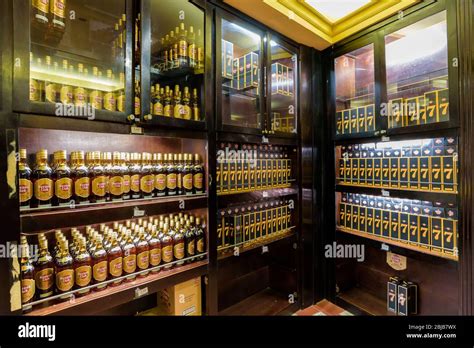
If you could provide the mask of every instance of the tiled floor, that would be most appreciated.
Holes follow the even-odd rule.
[[[323,300],[312,306],[306,308],[299,311],[294,314],[296,316],[352,316],[353,314],[326,300]]]

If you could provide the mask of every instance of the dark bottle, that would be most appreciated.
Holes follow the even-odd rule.
[[[176,174],[176,183],[177,195],[181,195],[184,194],[183,187],[183,166],[184,168],[183,157],[181,153],[179,154],[174,154],[174,159],[177,176]]]
[[[164,264],[168,264],[173,261],[173,239],[169,234],[169,224],[164,222],[162,234],[163,233],[161,239],[162,257],[162,261]],[[165,265],[163,268],[168,269],[172,267],[172,265]]]
[[[63,33],[65,30],[66,5],[66,0],[50,0],[50,6],[51,20],[50,25],[53,30],[57,33]]]
[[[145,238],[144,228],[140,226],[138,236],[138,240],[136,244],[137,256],[137,265],[138,271],[143,271],[148,269],[149,267],[149,254],[150,256],[149,250],[149,246]],[[140,274],[139,273],[138,277],[143,277],[147,276],[150,272],[144,272]]]
[[[153,168],[151,164],[151,154],[147,153],[143,153],[142,156],[141,174],[140,183],[140,190],[142,193],[143,198],[150,198],[153,196],[154,182],[154,172]]]
[[[33,306],[25,306],[33,301],[34,299],[36,287],[35,286],[35,279],[34,277],[35,269],[30,259],[30,254],[29,247],[26,236],[21,236],[21,244],[20,248],[21,254],[20,264],[21,274],[21,297],[23,308],[24,313],[30,312]]]
[[[123,168],[121,164],[121,152],[113,152],[113,161],[111,166],[108,171],[109,175],[108,185],[110,189],[108,189],[110,196],[111,200],[122,200],[123,190]]]
[[[201,224],[201,220],[200,218],[196,218],[196,223],[194,227],[193,231],[195,235],[196,245],[196,255],[198,255],[202,254],[206,252],[206,236],[203,228],[204,224],[202,226]],[[204,259],[204,255],[202,255],[197,257],[197,259]]]
[[[91,193],[92,191],[91,198],[92,202],[105,202],[106,194],[106,190],[107,180],[104,168],[101,163],[101,154],[98,150],[93,153],[93,164],[90,170],[91,179]]]
[[[52,179],[52,170],[49,166],[47,162],[48,156],[47,150],[39,150],[36,155],[36,165],[32,173],[34,192],[35,199],[39,207],[44,207],[51,206],[52,199],[54,192],[54,187]]]
[[[56,165],[53,171],[52,177],[54,181],[55,203],[60,206],[63,205],[70,205],[73,192],[73,185],[71,177],[71,170],[67,163],[67,155],[66,150],[62,150],[54,153],[54,156]]]
[[[195,87],[193,90],[193,94],[191,99],[192,113],[192,119],[195,121],[200,121],[200,109],[198,95],[197,90]]]
[[[175,164],[173,158],[173,154],[169,153],[171,154],[168,154],[167,171],[167,181],[166,179],[167,185],[166,183],[167,189],[167,195],[172,196],[177,194],[177,172]]]
[[[141,194],[140,188],[141,176],[141,164],[140,166],[141,159],[141,155],[138,153],[132,153],[131,156],[131,164],[129,168],[130,178],[131,199],[137,199],[142,197]]]
[[[71,153],[71,161],[74,161],[74,167],[73,165],[71,176],[73,180],[73,188],[75,203],[80,204],[89,201],[90,193],[90,183],[89,170],[84,162],[84,151],[79,151]]]
[[[158,232],[155,224],[151,227],[150,236],[148,242],[150,250],[150,267],[155,267],[159,265],[160,265],[161,261],[162,247],[161,249],[161,242],[158,236]],[[150,271],[153,273],[157,273],[161,269],[157,269]]]
[[[172,102],[171,92],[168,85],[165,88],[164,101],[163,112],[163,116],[169,117],[173,116],[173,113]]]
[[[129,162],[129,158],[130,154],[128,153],[123,152],[122,154],[121,152],[122,165],[121,163],[122,168],[123,178],[123,192],[122,199],[124,200],[128,200],[131,198],[131,194],[130,190],[131,186],[131,182],[130,171],[129,166],[130,166]]]
[[[174,259],[178,261],[175,266],[180,266],[184,264],[184,261],[179,261],[180,260],[184,259],[185,255],[185,241],[184,236],[181,229],[180,228],[180,224],[179,222],[175,222],[175,230],[174,228],[175,233],[173,234],[172,235],[174,247],[173,245],[173,253]]]
[[[101,163],[104,169],[104,174],[106,179],[105,182],[106,183],[105,190],[105,198],[106,202],[111,200],[110,187],[109,181],[112,174],[112,154],[109,152],[104,152],[102,153],[101,154]]]
[[[188,67],[189,65],[188,48],[188,37],[186,29],[185,31],[185,26],[184,22],[181,22],[180,24],[178,40],[178,54],[179,66],[182,67]]]
[[[194,261],[194,257],[196,253],[196,237],[192,228],[191,223],[189,220],[186,223],[186,227],[182,230],[184,230],[185,244],[185,250],[186,258],[188,259],[187,262],[192,262]]]
[[[162,116],[163,116],[163,101],[162,96],[163,98],[162,91],[164,89],[161,89],[159,84],[155,84],[155,94],[152,102],[153,104],[153,115]]]
[[[47,28],[49,21],[48,16],[49,18],[49,0],[32,0],[32,6],[31,10],[32,20],[32,24],[33,28],[38,29],[44,30]]]
[[[182,176],[183,188],[184,194],[188,195],[192,195],[193,193],[193,172],[194,170],[192,162],[192,156],[189,154],[184,154],[184,165],[182,171]]]
[[[88,289],[81,289],[87,287],[91,284],[92,278],[92,259],[89,253],[86,248],[86,240],[80,237],[77,241],[78,244],[76,248],[77,252],[74,258],[75,285],[78,290],[78,296],[82,296],[88,294],[90,291],[89,287]]]
[[[204,183],[204,168],[200,159],[199,153],[198,155],[197,152],[194,156],[193,178],[193,189],[194,193],[198,194],[203,193],[205,192]]]
[[[157,197],[161,197],[166,195],[166,186],[167,170],[164,165],[163,162],[163,158],[161,153],[157,153],[159,154],[156,154],[156,160],[154,168],[155,191],[155,196]],[[167,156],[165,153],[165,161],[166,163]]]
[[[108,257],[109,279],[115,279],[121,277],[123,273],[123,252],[119,245],[117,240],[114,236],[110,236],[110,246],[107,251]],[[114,280],[111,285],[114,286],[119,285],[123,280]]]
[[[96,236],[90,250],[92,258],[92,270],[93,284],[99,284],[94,290],[102,290],[106,288],[108,284],[101,284],[103,282],[107,280],[108,272],[108,254],[104,248],[102,240],[102,236]]]
[[[187,87],[184,87],[184,91],[182,99],[182,118],[187,120],[191,120],[192,118],[192,113],[190,105],[191,101],[191,95],[190,97],[189,87],[185,86]]]
[[[33,194],[33,184],[31,180],[32,171],[28,165],[27,160],[27,153],[26,149],[20,149],[19,156],[18,174],[19,180],[19,195],[20,207],[27,208],[31,207],[31,201]]]
[[[48,250],[48,242],[44,235],[40,234],[38,238],[39,248],[39,256],[35,264],[35,280],[37,296],[40,299],[46,298],[52,295],[54,291],[54,262]]]
[[[175,85],[174,96],[174,103],[173,116],[176,118],[183,118],[183,113],[181,99],[181,93],[179,87],[179,85]]]
[[[133,241],[130,231],[127,231],[124,237],[125,242],[123,246],[123,267],[124,275],[126,275],[125,281],[132,281],[137,277],[133,274],[136,272],[137,264],[137,256],[136,247]]]
[[[72,257],[69,252],[68,243],[67,239],[61,239],[59,248],[60,249],[55,261],[56,287],[56,293],[61,294],[66,293],[72,290],[74,283],[75,278],[74,275],[74,261]],[[71,294],[59,297],[64,300],[71,298]]]

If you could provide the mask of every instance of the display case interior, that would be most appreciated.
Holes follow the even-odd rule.
[[[221,75],[222,89],[221,116],[222,125],[227,125],[248,128],[261,129],[263,125],[262,122],[262,106],[260,100],[261,91],[260,78],[262,55],[262,37],[259,32],[249,27],[238,24],[223,18],[221,21],[221,26],[220,30],[221,34],[221,72],[217,72]]]
[[[375,103],[374,44],[369,44],[365,46],[344,54],[334,59],[335,81],[335,88],[336,134],[341,135],[360,133],[372,132],[377,129]]]
[[[388,120],[388,128],[395,128],[434,123],[446,122],[450,120],[449,107],[448,49],[446,11],[442,11],[385,36],[385,58],[388,100],[390,113]]]
[[[125,113],[125,58],[126,32],[126,2],[109,0],[102,1],[76,0],[60,1],[33,1],[30,7],[30,42],[28,46],[30,51],[29,78],[29,104],[54,104],[57,115],[59,108],[73,107],[86,109],[89,113],[93,109]]]

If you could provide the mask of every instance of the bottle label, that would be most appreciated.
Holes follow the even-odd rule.
[[[115,111],[116,109],[116,100],[114,95],[113,92],[107,92],[104,96],[104,108],[107,110],[111,111]]]
[[[56,286],[58,290],[65,292],[71,290],[74,285],[74,270],[72,269],[68,269],[58,272],[56,275]]]
[[[46,85],[45,92],[45,96],[46,100],[50,102],[55,103],[57,98],[57,85],[53,83],[49,83]]]
[[[54,284],[54,272],[53,268],[47,268],[40,271],[35,274],[35,278],[36,286],[41,290],[48,290],[52,288]]]
[[[184,189],[188,190],[192,190],[193,186],[193,176],[190,172],[189,174],[186,174],[183,178],[183,185]]]
[[[191,61],[194,61],[196,58],[196,46],[193,42],[193,44],[189,44],[188,49],[188,54]]]
[[[75,105],[80,106],[84,106],[86,102],[86,93],[85,89],[81,87],[78,87],[74,89],[74,99]]]
[[[166,183],[167,188],[172,190],[176,189],[177,175],[175,174],[168,174],[167,177],[167,185]]]
[[[50,179],[46,178],[42,178],[37,180],[34,185],[35,197],[40,201],[47,201],[51,199],[53,195],[53,181]]]
[[[103,98],[102,97],[102,92],[97,90],[90,93],[90,102],[93,108],[98,109],[102,109]]]
[[[30,87],[29,96],[30,101],[39,101],[40,99],[40,93],[37,80],[33,79],[30,79],[29,86]]]
[[[153,175],[146,175],[142,177],[140,181],[140,190],[146,193],[150,193],[153,191],[154,185],[154,179]]]
[[[29,201],[32,197],[33,193],[33,185],[31,181],[27,179],[19,179],[19,195],[20,203],[21,203]]]
[[[165,190],[167,184],[166,181],[166,174],[157,174],[155,177],[155,187],[156,189],[161,191]]]
[[[184,246],[184,242],[182,242],[175,245],[174,246],[174,258],[179,259],[185,258],[184,257],[184,253],[185,249]]]
[[[193,175],[193,186],[197,189],[202,190],[203,188],[203,173],[198,173]]]
[[[160,102],[156,102],[155,104],[154,102],[153,109],[153,114],[156,115],[162,115],[163,113],[163,106]]]
[[[49,0],[33,0],[32,5],[39,10],[43,12],[48,13],[49,11],[48,4],[49,6]]]
[[[75,273],[75,282],[77,286],[82,287],[88,286],[90,284],[92,277],[92,270],[91,266],[87,265],[86,265],[76,268]]]
[[[201,238],[197,240],[196,247],[197,251],[199,254],[204,252],[204,240],[205,239]]]
[[[72,196],[72,180],[69,178],[62,178],[55,181],[55,195],[60,199],[65,199],[63,200],[70,199]]]
[[[130,192],[130,176],[128,175],[124,175],[123,178],[123,193],[127,193]]]
[[[113,195],[118,196],[122,195],[123,191],[123,178],[120,176],[114,176],[109,179],[109,192]]]
[[[148,268],[149,266],[149,251],[145,251],[140,253],[137,255],[137,265],[139,269],[143,270]]]
[[[172,108],[171,105],[166,105],[165,104],[164,109],[163,115],[166,116],[171,116],[171,112]]]
[[[179,104],[174,107],[174,117],[177,118],[183,118],[183,105]]]
[[[109,262],[109,272],[112,276],[116,277],[120,277],[122,274],[123,266],[123,262],[122,257],[118,257]]]
[[[65,0],[50,0],[51,2],[51,12],[55,15],[61,18],[65,18]]]
[[[66,104],[72,104],[73,102],[73,91],[72,87],[67,85],[63,85],[60,90],[60,99],[61,103]]]
[[[179,55],[183,57],[187,57],[188,51],[188,45],[186,40],[180,40],[179,43]]]
[[[150,262],[151,266],[156,266],[160,264],[161,260],[161,255],[162,253],[161,248],[155,248],[151,250],[150,251]]]
[[[107,261],[104,260],[97,263],[93,266],[93,276],[95,281],[98,282],[105,281],[107,277]]]
[[[182,118],[188,120],[192,119],[191,118],[191,109],[189,105],[184,105],[183,108]]]
[[[136,192],[140,192],[140,176],[137,174],[131,176],[131,183],[130,188],[131,186],[131,191]]]
[[[77,179],[74,184],[74,188],[75,194],[76,196],[84,198],[88,198],[90,194],[90,178],[88,177],[83,177],[78,179]]]
[[[195,253],[195,246],[194,241],[187,243],[187,254],[190,255],[194,255]]]
[[[132,273],[136,271],[137,259],[136,254],[131,254],[133,255],[129,255],[123,258],[123,269],[125,273]]]
[[[98,176],[92,180],[92,192],[97,196],[101,197],[105,196],[106,192],[106,184],[107,178],[104,176]]]
[[[162,258],[163,262],[172,262],[173,260],[173,250],[172,246],[164,246],[166,247],[162,248]]]
[[[21,295],[22,303],[26,303],[32,299],[33,299],[35,292],[35,280],[33,279],[22,279],[21,282]]]

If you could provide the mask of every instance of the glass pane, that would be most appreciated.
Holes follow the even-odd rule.
[[[199,121],[203,119],[201,114],[202,106],[204,67],[204,12],[187,0],[151,0],[151,7],[151,65],[151,114],[155,117],[167,117]]]
[[[446,12],[441,12],[393,33],[385,37],[386,65],[389,108],[388,125],[392,128],[447,121],[449,120],[448,69],[446,18]]]
[[[376,130],[374,104],[375,100],[374,89],[375,82],[374,71],[374,45],[371,44],[336,58],[335,63],[336,93],[336,134],[351,134]]]
[[[297,108],[296,105],[296,93],[295,89],[296,83],[296,67],[297,55],[285,49],[272,40],[271,43],[271,58],[272,62],[271,69],[271,79],[270,83],[271,93],[271,104],[272,126],[272,131],[291,133],[296,133]]]
[[[30,92],[30,101],[44,103],[60,103],[64,105],[73,105],[78,108],[56,108],[56,112],[73,112],[75,116],[88,116],[93,109],[105,109],[111,111],[124,111],[125,97],[124,71],[125,25],[125,1],[109,0],[96,1],[90,0],[32,0],[31,13]]]
[[[243,127],[256,128],[261,128],[261,120],[259,98],[260,68],[259,70],[261,38],[258,34],[252,32],[242,27],[223,19],[222,22],[222,51],[221,55],[222,65],[222,120],[223,124]]]

